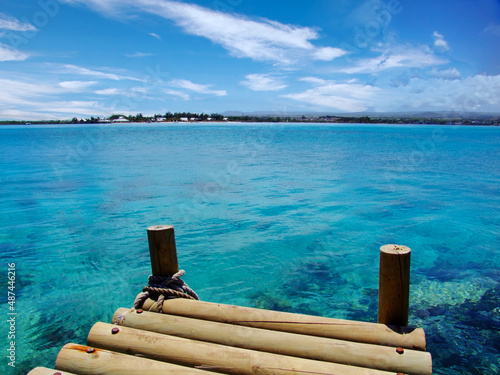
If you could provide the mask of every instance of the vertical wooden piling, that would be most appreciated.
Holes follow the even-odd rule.
[[[384,324],[400,326],[408,326],[409,296],[410,266],[411,248],[404,246],[403,245],[385,245],[380,248],[379,296],[378,307],[378,322]]]
[[[167,225],[155,225],[147,228],[147,231],[151,261],[152,273],[155,276],[171,276],[179,271],[176,247],[174,230],[173,226]]]

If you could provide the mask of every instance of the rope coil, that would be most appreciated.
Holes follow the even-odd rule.
[[[185,273],[185,270],[181,270],[172,276],[157,276],[151,275],[148,279],[148,285],[144,287],[142,292],[136,298],[134,302],[134,309],[140,309],[146,300],[149,298],[156,301],[157,312],[162,313],[162,307],[165,299],[182,298],[197,300],[199,300],[198,296],[184,281],[180,279]]]

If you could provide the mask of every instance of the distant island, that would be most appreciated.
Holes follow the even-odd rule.
[[[500,114],[463,113],[447,112],[438,112],[371,114],[352,114],[344,115],[313,113],[294,113],[256,112],[247,114],[235,112],[224,114],[213,113],[209,115],[204,113],[178,112],[174,113],[168,112],[164,114],[156,114],[152,116],[145,116],[140,113],[133,115],[114,114],[108,117],[74,118],[70,119],[25,121],[17,120],[0,120],[0,125],[50,124],[89,124],[122,123],[160,123],[179,122],[183,123],[218,122],[245,122],[280,123],[284,122],[297,123],[357,123],[368,124],[372,123],[397,124],[427,124],[450,125],[477,125],[500,126]]]

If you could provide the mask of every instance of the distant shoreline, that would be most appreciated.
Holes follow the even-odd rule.
[[[195,124],[266,123],[328,124],[367,124],[422,125],[451,125],[458,126],[462,125],[475,126],[500,126],[500,115],[496,116],[466,117],[462,118],[454,117],[444,117],[440,118],[412,116],[410,117],[375,117],[363,116],[359,117],[347,116],[320,116],[316,117],[294,116],[228,116],[223,118],[211,119],[200,117],[194,117],[188,120],[173,119],[168,119],[156,117],[131,116],[127,117],[121,115],[119,119],[108,119],[102,120],[98,118],[82,119],[74,118],[70,120],[35,120],[31,121],[11,120],[0,120],[0,126],[11,125],[106,125],[129,124],[191,124]]]
[[[0,126],[26,126],[49,125],[61,126],[70,125],[80,126],[83,125],[100,125],[105,126],[128,125],[184,125],[212,125],[249,124],[256,124],[260,123],[265,124],[291,124],[316,125],[320,124],[331,125],[337,124],[341,125],[343,124],[378,125],[426,125],[449,126],[489,126],[491,127],[500,126],[500,121],[495,121],[494,123],[486,122],[462,123],[448,122],[446,123],[430,121],[420,122],[397,122],[375,121],[367,123],[368,122],[343,122],[307,121],[232,121],[194,122],[144,122],[110,123],[98,123],[86,122],[82,123],[62,122],[35,121],[33,122],[8,122],[0,121]]]

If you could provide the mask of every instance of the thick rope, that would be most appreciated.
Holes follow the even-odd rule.
[[[149,276],[148,281],[148,285],[144,287],[142,292],[136,298],[134,302],[134,309],[140,309],[146,300],[150,298],[157,301],[157,312],[162,313],[162,307],[165,299],[182,298],[197,300],[199,300],[198,296],[184,281],[180,279],[185,273],[184,269],[177,272],[177,273],[170,277],[155,276],[153,275]]]

